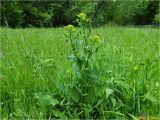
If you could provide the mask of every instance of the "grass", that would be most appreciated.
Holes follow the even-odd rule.
[[[77,83],[74,80],[74,73],[72,63],[66,58],[71,52],[69,44],[64,39],[64,32],[63,28],[37,29],[32,28],[30,29],[15,29],[1,28],[1,40],[0,63],[0,67],[1,71],[0,78],[1,98],[0,102],[1,108],[1,118],[20,119],[51,119],[56,118],[67,119],[77,119],[81,118],[88,119],[107,119],[132,118],[140,116],[159,116],[159,99],[160,95],[159,70],[160,61],[159,40],[160,34],[159,29],[151,28],[118,27],[111,27],[106,27],[95,28],[92,33],[98,33],[104,37],[104,43],[98,52],[95,56],[96,59],[92,59],[92,63],[94,63],[96,67],[98,77],[94,80],[97,80],[97,85],[94,86],[94,90],[87,94],[86,99],[94,102],[86,102],[81,106],[77,106],[77,96],[72,86]]]

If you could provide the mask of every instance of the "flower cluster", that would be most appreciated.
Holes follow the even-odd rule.
[[[84,36],[89,36],[87,37],[88,38],[84,37],[84,41],[87,43],[90,43],[86,41],[90,40],[95,43],[100,43],[102,40],[103,39],[99,36],[101,35],[95,34],[91,36],[90,37],[90,33],[89,29],[87,30],[89,31],[88,34],[89,35],[85,35],[86,33],[86,30],[85,32],[83,28],[82,31],[78,31],[77,29],[77,32],[75,32],[76,30],[74,26],[70,24],[65,27],[65,28],[68,32],[73,34],[78,37],[79,33],[83,33],[84,35]],[[85,29],[89,28],[89,26],[87,26],[91,24],[88,24],[89,19],[88,19],[86,14],[82,12],[83,13],[79,13],[77,16],[79,17],[75,20],[79,23],[79,27],[82,28],[86,27],[85,28]]]
[[[78,14],[78,17],[80,21],[84,21],[88,18],[87,17],[85,13],[82,13]]]
[[[69,25],[65,27],[65,29],[71,32],[74,32],[75,31],[75,27],[73,25]]]
[[[101,42],[101,37],[100,36],[96,34],[96,35],[91,36],[90,39],[95,42],[99,42],[97,43]]]

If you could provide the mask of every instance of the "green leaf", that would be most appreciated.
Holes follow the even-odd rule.
[[[105,113],[109,113],[121,116],[126,117],[125,115],[119,112],[111,111],[105,111]]]
[[[132,89],[132,88],[128,83],[121,81],[115,81],[113,82],[117,83],[118,86],[122,86],[123,88],[130,89],[128,88]]]
[[[95,48],[94,48],[93,52],[97,52],[99,49],[101,45],[102,44],[99,45]]]
[[[116,105],[116,99],[115,98],[111,98],[112,103],[113,105],[113,109]]]
[[[158,99],[157,99],[149,92],[148,92],[143,96],[144,98],[144,100],[149,100],[153,103],[156,103]]]
[[[131,120],[140,120],[138,118],[131,114],[128,115],[133,119]]]
[[[73,54],[66,57],[68,58],[66,59],[71,60],[75,60],[75,56]]]
[[[64,119],[62,120],[66,119],[67,119],[67,118],[64,113],[65,112],[61,112],[54,110],[52,111],[55,116],[61,118],[59,119]]]
[[[48,59],[43,61],[39,64],[44,64],[49,62],[52,61],[56,61],[53,59]]]
[[[106,98],[108,98],[113,92],[113,90],[109,88],[107,88],[106,91]]]
[[[60,103],[59,102],[59,101],[51,96],[49,95],[47,95],[43,98],[46,100],[47,104],[50,104],[54,106]]]
[[[98,100],[97,104],[93,107],[96,107],[102,104],[103,102],[103,100]]]

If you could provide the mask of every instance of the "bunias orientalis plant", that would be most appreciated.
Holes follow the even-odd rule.
[[[89,103],[91,98],[90,98],[87,96],[94,93],[93,88],[93,86],[96,86],[96,75],[94,67],[95,67],[93,63],[92,65],[91,59],[95,57],[96,56],[94,56],[102,44],[102,39],[99,34],[91,34],[91,22],[90,20],[85,13],[79,13],[77,17],[76,22],[78,22],[79,28],[75,28],[73,25],[69,25],[65,27],[66,32],[65,35],[66,39],[70,44],[72,51],[72,55],[68,57],[73,60],[72,61],[74,66],[74,76],[72,76],[72,78],[74,82],[73,88],[71,92],[76,92],[75,94],[77,95],[75,101],[77,101],[79,107],[82,107]]]
[[[73,59],[73,63],[75,66],[74,71],[75,69],[76,75],[76,77],[79,79],[81,79],[81,81],[78,81],[79,85],[82,85],[79,83],[85,84],[83,87],[87,88],[90,81],[87,81],[87,79],[89,79],[91,77],[90,74],[93,68],[93,67],[91,64],[91,57],[94,57],[94,55],[98,50],[102,43],[102,38],[97,34],[91,35],[91,22],[90,20],[85,13],[81,13],[77,15],[76,23],[77,21],[80,28],[78,28],[76,29],[73,25],[69,25],[65,27],[66,31],[65,36],[66,36],[66,40],[69,41],[71,46],[73,55],[69,57]]]

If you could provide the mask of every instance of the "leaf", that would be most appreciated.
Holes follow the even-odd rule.
[[[128,88],[132,89],[132,87],[128,84],[126,82],[120,81],[113,81],[119,85],[117,86],[121,86],[127,89],[130,89]]]
[[[67,39],[68,37],[68,35],[64,33],[64,35]]]
[[[72,98],[74,101],[78,102],[80,98],[79,93],[81,93],[80,89],[75,85],[75,87],[74,85],[72,89],[72,87],[68,89],[68,97]]]
[[[54,106],[60,103],[59,102],[59,101],[51,96],[52,95],[44,95],[41,93],[34,93],[34,97],[38,100],[38,104],[52,105]]]
[[[89,77],[92,79],[97,79],[98,78],[97,75],[92,72],[91,73],[90,75],[89,73]]]
[[[108,98],[113,92],[113,90],[109,88],[107,88],[106,91],[106,98]]]
[[[35,99],[39,99],[40,97],[39,93],[33,93]]]
[[[112,103],[113,105],[113,109],[116,105],[116,99],[115,98],[111,98]]]
[[[133,119],[131,120],[140,120],[138,118],[131,114],[128,115]]]
[[[144,100],[149,100],[154,103],[158,102],[157,101],[157,99],[149,92],[147,93],[143,96],[144,98]]]
[[[67,59],[71,60],[75,60],[75,56],[73,54],[68,56],[67,55]]]
[[[48,59],[43,61],[39,64],[44,64],[49,62],[52,61],[56,61],[53,59]]]
[[[54,106],[60,103],[59,102],[59,101],[51,96],[49,95],[47,95],[43,98],[46,100],[47,104],[50,104]]]
[[[82,43],[83,44],[82,40],[77,39],[74,43],[75,44],[75,48],[78,50],[82,49],[81,48]]]
[[[97,107],[103,103],[103,100],[98,100],[97,104],[94,106],[96,108]]]
[[[101,44],[97,46],[93,51],[93,52],[97,52],[101,45]]]
[[[121,116],[126,117],[125,115],[119,112],[111,111],[105,111],[105,113],[109,113]]]
[[[61,112],[54,110],[52,111],[55,116],[55,117],[59,117],[59,118],[64,120],[65,119],[67,118],[64,113],[65,112]]]

